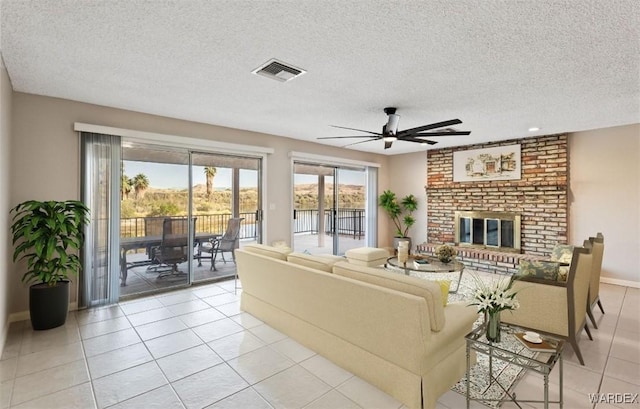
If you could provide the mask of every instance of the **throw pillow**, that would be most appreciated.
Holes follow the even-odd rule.
[[[519,267],[518,276],[528,276],[548,280],[557,281],[559,272],[559,264],[556,262],[536,261],[520,260]]]
[[[449,280],[435,280],[437,281],[435,282],[439,284],[441,290],[442,296],[443,307],[446,307],[448,302],[448,298],[451,281]]]
[[[557,262],[562,263],[569,264],[571,263],[574,249],[574,245],[556,245],[552,251],[550,259]]]
[[[566,282],[567,280],[569,269],[569,267],[567,266],[561,266],[559,267],[558,276],[558,281],[561,282]]]

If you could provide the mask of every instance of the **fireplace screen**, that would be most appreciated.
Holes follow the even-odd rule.
[[[463,211],[459,212],[455,212],[455,229],[456,245],[461,246],[467,246],[496,249],[496,250],[518,252],[520,251],[520,216],[511,212],[491,212],[469,211]]]

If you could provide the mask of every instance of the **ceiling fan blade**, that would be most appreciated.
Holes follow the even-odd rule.
[[[346,147],[354,145],[368,142],[377,140],[380,138],[373,138],[368,140],[356,142],[345,145],[342,147]]]
[[[463,122],[457,118],[452,120],[444,121],[421,126],[400,131],[396,134],[399,135],[414,134],[419,132],[448,126],[460,124]]]
[[[423,144],[424,143],[431,145],[438,143],[439,142],[425,139],[418,139],[411,136],[403,136],[405,137],[399,138],[399,140],[404,141],[414,142]]]
[[[340,126],[330,125],[330,126],[335,128],[351,130],[368,133],[374,135],[380,135],[380,133],[371,131],[358,129],[354,128],[344,127]]]
[[[359,135],[355,136],[347,136],[327,137],[319,137],[315,139],[333,139],[352,138],[376,138],[379,136],[377,135],[374,136],[370,135]]]
[[[393,142],[394,141],[386,141],[385,140],[384,149],[388,149],[392,146]]]
[[[415,133],[409,134],[406,136],[419,137],[444,136],[454,135],[458,135],[463,136],[468,135],[472,132],[468,131],[442,131],[440,132],[419,133]]]

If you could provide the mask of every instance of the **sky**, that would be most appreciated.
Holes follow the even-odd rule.
[[[131,178],[140,173],[145,174],[149,180],[150,187],[162,189],[186,189],[188,185],[188,165],[170,164],[149,162],[127,161],[123,161],[125,174]],[[231,188],[231,182],[232,170],[229,168],[222,168],[218,167],[216,175],[213,181],[214,189],[223,188]],[[350,170],[341,170],[339,175],[341,184],[345,184],[364,185],[364,173]],[[257,171],[240,169],[240,188],[256,187],[257,183]],[[204,185],[206,182],[203,166],[193,166],[193,184],[196,185],[200,184]],[[301,175],[297,174],[295,178],[295,184],[308,184],[317,182],[317,176],[309,175]]]
[[[178,189],[186,189],[188,185],[188,165],[169,164],[161,163],[129,161],[124,161],[124,172],[129,178],[133,178],[137,174],[142,173],[146,175],[150,183],[150,187],[154,188],[167,189],[171,188]],[[231,188],[231,182],[232,170],[229,168],[217,168],[217,172],[213,181],[214,189],[223,188]],[[257,171],[253,170],[240,170],[240,187],[256,187],[257,183]],[[193,185],[206,184],[206,179],[203,166],[193,166]]]

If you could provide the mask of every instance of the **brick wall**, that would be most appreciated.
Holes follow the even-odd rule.
[[[568,242],[568,173],[567,134],[560,134],[459,147],[429,150],[426,188],[428,205],[428,231],[427,236],[429,244],[454,243],[454,211],[511,211],[521,215],[521,245],[522,253],[533,256],[548,256],[555,244]],[[503,146],[521,144],[522,176],[521,180],[468,182],[453,182],[453,151]]]

